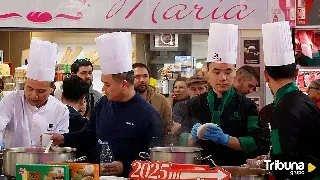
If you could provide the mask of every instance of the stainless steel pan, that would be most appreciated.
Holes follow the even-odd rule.
[[[76,149],[75,148],[65,147],[55,147],[47,153],[44,153],[45,149],[45,147],[33,147],[29,148],[20,147],[16,148],[9,148],[4,150],[3,153],[3,174],[7,176],[10,176],[15,177],[16,169],[16,167],[15,169],[16,164],[44,164],[48,162],[72,162],[77,161],[84,160],[84,157],[81,158],[77,160],[75,157],[75,153]]]

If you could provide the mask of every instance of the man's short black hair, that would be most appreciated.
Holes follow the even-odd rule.
[[[134,68],[132,69],[137,68],[145,68],[148,72],[149,77],[150,75],[150,69],[147,67],[148,66],[142,63],[135,63],[135,65],[134,63],[132,67]]]
[[[62,87],[63,87],[63,97],[67,100],[73,102],[77,102],[87,95],[89,92],[90,84],[85,81],[79,77],[75,75],[71,75],[71,76],[64,79]]]
[[[78,73],[80,67],[85,66],[91,66],[93,70],[93,66],[89,59],[77,59],[71,66],[71,72],[75,74]]]
[[[113,74],[112,76],[113,80],[114,80],[119,83],[124,80],[128,82],[129,84],[133,85],[134,83],[134,72],[132,69],[131,71],[117,74]]]
[[[277,81],[278,80],[286,79],[290,79],[295,78],[296,74],[297,67],[295,63],[292,64],[280,66],[267,66],[265,67],[265,71],[268,73],[271,78]]]

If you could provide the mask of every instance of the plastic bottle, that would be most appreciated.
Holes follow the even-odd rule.
[[[64,74],[66,74],[70,73],[70,65],[66,63],[64,65]]]
[[[100,148],[101,146],[100,155],[100,176],[106,174],[103,169],[104,166],[106,165],[114,162],[114,157],[111,149],[107,141],[105,142],[101,142],[103,141],[99,140]]]
[[[167,76],[165,74],[162,84],[163,88],[162,86],[162,93],[165,97],[169,97],[169,80]]]

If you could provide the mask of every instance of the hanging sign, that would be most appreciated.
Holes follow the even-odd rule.
[[[48,28],[88,28],[92,29],[96,28],[117,29],[208,29],[210,23],[223,23],[238,24],[241,29],[260,29],[262,23],[267,23],[267,0],[253,0],[171,0],[77,0],[2,0],[2,6],[0,6],[0,27]]]
[[[319,11],[320,5],[320,1],[318,0],[296,0],[296,21],[297,21],[296,25],[299,26],[319,26],[320,24],[320,9]]]
[[[297,0],[268,0],[268,11],[269,17],[268,21],[271,22],[289,21],[291,27],[295,27],[295,21],[296,17],[295,10],[296,12],[295,5],[295,1]]]
[[[152,179],[173,180],[200,180],[198,179],[205,180],[228,180],[231,178],[231,174],[220,167],[215,167],[212,171],[209,166],[205,165],[192,165],[178,164],[162,162],[137,161],[135,160],[132,164],[133,169],[129,176],[130,180],[148,180]]]

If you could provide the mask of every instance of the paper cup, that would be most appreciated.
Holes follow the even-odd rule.
[[[44,134],[43,133],[41,142],[42,146],[47,146],[49,143],[51,139],[52,135]]]

